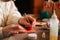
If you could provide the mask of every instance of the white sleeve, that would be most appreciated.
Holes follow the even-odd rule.
[[[4,27],[1,27],[3,18],[3,12],[1,8],[0,9],[0,39],[4,38],[3,37],[2,28]]]
[[[13,4],[15,3],[11,3],[14,5],[12,5],[12,9],[8,17],[7,26],[8,24],[12,24],[15,23],[13,24],[18,24],[18,20],[22,17],[20,13],[17,9],[15,5]]]

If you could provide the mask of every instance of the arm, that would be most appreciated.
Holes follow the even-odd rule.
[[[18,11],[15,5],[14,6],[14,2],[12,2],[12,8],[10,13],[9,14],[8,18],[7,25],[10,24],[18,24],[19,17],[20,19],[22,17],[20,13]]]
[[[0,27],[0,39],[4,38],[3,37],[2,28],[4,27]]]
[[[13,2],[12,5],[13,3],[12,7],[13,7],[10,14],[7,16],[8,19],[6,23],[7,25],[8,26],[1,27],[2,26],[4,25],[2,25],[5,19],[3,17],[3,11],[4,10],[0,9],[0,39],[1,40],[2,38],[10,36],[12,34],[17,34],[21,32],[25,32],[25,29],[19,25],[15,25],[18,23],[19,18],[22,17],[21,15],[16,8]],[[12,25],[12,23],[16,23],[16,24]],[[11,24],[11,25],[9,25],[7,24]],[[2,11],[1,12],[1,10],[2,10]]]
[[[4,27],[1,27],[2,23],[3,17],[2,9],[0,7],[0,39],[4,38],[3,37],[2,28]]]

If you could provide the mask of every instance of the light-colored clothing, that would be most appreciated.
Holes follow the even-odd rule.
[[[4,37],[3,36],[2,32],[2,28],[6,25],[13,24],[11,23],[16,23],[17,25],[19,18],[21,18],[22,17],[20,13],[18,11],[13,1],[5,2],[1,2],[0,0],[0,38]]]

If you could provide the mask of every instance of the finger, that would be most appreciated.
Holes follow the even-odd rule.
[[[36,20],[31,16],[27,16],[27,17],[30,21],[34,22]]]
[[[19,25],[14,25],[16,26],[12,27],[12,30],[23,30],[24,28],[23,27]]]
[[[20,18],[18,22],[20,24],[25,24],[26,20],[25,18]]]
[[[9,35],[13,35],[21,33],[26,33],[28,31],[24,30],[13,30],[9,32]]]
[[[31,27],[32,25],[30,23],[26,22],[22,23],[24,24],[20,24],[21,26],[26,27]]]
[[[25,22],[25,26],[29,27],[33,26],[31,24],[27,22],[26,24]]]
[[[36,23],[36,19],[33,23],[32,21],[32,27],[35,27]]]
[[[36,21],[33,17],[29,16],[28,17],[28,18],[31,22],[32,27],[34,27],[36,25]]]
[[[33,25],[30,27],[34,27],[36,23],[36,21],[33,17],[29,16],[28,17],[29,22],[30,20],[30,25]]]
[[[28,31],[24,30],[18,30],[19,33],[26,33]]]
[[[20,23],[20,25],[27,26],[29,26],[29,28],[31,24],[29,22],[28,23],[26,19],[24,20],[25,19],[19,21]]]
[[[16,31],[11,31],[7,34],[10,36],[13,36],[14,35],[19,33]]]
[[[13,31],[17,31],[20,32],[18,31],[24,32],[27,30],[23,27],[19,25],[13,29]]]

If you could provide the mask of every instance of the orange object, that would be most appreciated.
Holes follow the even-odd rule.
[[[33,28],[31,27],[25,27],[27,31],[31,30]]]
[[[34,33],[36,31],[33,29],[29,30],[28,29],[27,33]]]

